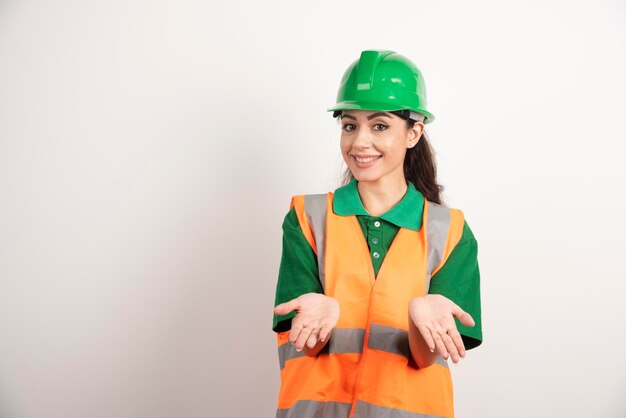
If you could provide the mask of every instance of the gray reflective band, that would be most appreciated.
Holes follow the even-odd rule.
[[[372,324],[370,328],[370,333],[368,341],[368,347],[374,349],[394,353],[410,358],[410,349],[407,331],[400,329],[383,325]]]
[[[298,352],[296,349],[291,343],[287,342],[287,343],[283,344],[278,347],[278,352],[280,368],[282,370],[285,366],[285,361],[300,357],[305,356],[304,351]]]
[[[341,402],[306,400],[298,400],[290,409],[277,409],[276,418],[347,418],[350,414],[352,404]],[[445,418],[441,416],[415,413],[404,410],[376,405],[362,401],[357,400],[355,409],[354,418],[375,418],[379,417],[392,418]]]
[[[438,356],[435,361],[435,365],[436,364],[446,367],[449,367],[448,364],[447,360],[444,359],[440,356]]]
[[[415,413],[399,409],[380,406],[358,400],[356,404],[356,410],[355,408],[354,418],[373,418],[377,417],[394,418],[444,418],[446,417],[425,414]]]
[[[342,353],[362,353],[363,347],[365,329],[357,328],[335,328],[328,343],[324,348],[322,353],[331,353],[335,354]],[[279,346],[278,350],[280,369],[283,369],[287,360],[305,356],[304,351],[298,352],[292,344],[288,342]]]
[[[348,418],[350,413],[351,407],[351,403],[335,402],[330,401],[298,400],[290,409],[277,409],[276,418]]]
[[[427,270],[426,293],[428,293],[432,271],[442,262],[450,224],[450,209],[442,205],[426,201],[428,206],[427,213],[426,233],[427,249]]]
[[[361,353],[363,350],[363,346],[365,334],[365,329],[357,328],[335,328],[328,343],[329,348],[328,353]]]
[[[408,331],[388,326],[376,324],[372,324],[370,328],[370,333],[368,341],[368,347],[374,349],[400,355],[410,360],[412,356],[410,350]],[[435,359],[435,363],[445,367],[449,367],[447,361],[439,356]]]
[[[325,248],[326,213],[327,207],[327,194],[310,194],[304,196],[304,209],[310,224],[313,230],[317,252],[319,278],[323,289],[325,284],[325,272],[324,268]]]
[[[408,332],[404,330],[379,324],[372,324],[370,328],[370,333],[368,343],[369,348],[400,355],[405,357],[411,360],[411,356],[408,338]],[[321,353],[330,354],[362,353],[365,334],[365,329],[357,328],[335,328],[328,343]],[[300,357],[305,356],[304,351],[298,352],[292,344],[288,342],[278,347],[279,361],[281,371],[285,366],[286,361]],[[447,361],[437,356],[436,364],[448,367]]]

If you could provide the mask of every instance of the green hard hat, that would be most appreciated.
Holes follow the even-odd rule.
[[[434,121],[434,115],[427,111],[427,104],[425,84],[421,73],[414,63],[400,54],[387,50],[366,50],[361,52],[360,58],[352,63],[344,73],[337,95],[337,103],[327,111],[356,110],[377,110],[382,111],[411,110],[425,115],[424,124]]]

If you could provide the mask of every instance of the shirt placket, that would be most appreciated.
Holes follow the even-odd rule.
[[[370,254],[373,266],[376,273],[377,273],[382,263],[384,255],[384,251],[382,239],[382,226],[380,220],[376,219],[373,219],[368,222],[368,242],[370,249]]]

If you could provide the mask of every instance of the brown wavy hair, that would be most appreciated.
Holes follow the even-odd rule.
[[[444,205],[441,195],[445,187],[437,183],[437,171],[435,155],[434,151],[427,139],[427,135],[422,134],[417,144],[413,148],[408,148],[404,160],[404,173],[406,180],[412,182],[415,187],[428,201]],[[390,113],[400,117],[406,120],[407,131],[413,127],[416,121],[410,118],[408,111],[391,111]],[[342,185],[348,184],[354,177],[348,166],[342,175]],[[341,112],[337,111],[332,116],[339,117]]]

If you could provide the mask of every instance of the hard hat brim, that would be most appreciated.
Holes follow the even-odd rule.
[[[425,115],[424,124],[432,122],[435,118],[433,114],[423,109],[415,109],[406,107],[390,108],[389,103],[366,102],[362,101],[343,101],[338,103],[334,106],[326,110],[329,111],[352,110],[390,111],[403,110],[411,110]]]

